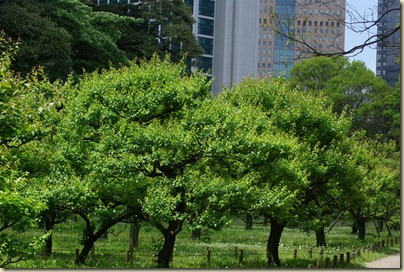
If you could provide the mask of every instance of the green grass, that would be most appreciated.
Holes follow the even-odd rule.
[[[113,228],[106,239],[100,239],[95,246],[96,255],[94,260],[89,257],[83,266],[74,266],[74,254],[76,248],[81,249],[79,241],[83,230],[83,223],[70,221],[57,225],[53,233],[53,254],[49,256],[40,256],[40,254],[29,260],[18,262],[7,267],[10,268],[151,268],[156,267],[156,255],[162,244],[162,235],[151,225],[144,223],[141,228],[139,246],[135,251],[133,262],[127,262],[127,257],[129,230],[129,226],[122,223]],[[265,252],[267,239],[269,234],[269,226],[255,225],[252,230],[244,230],[244,223],[235,219],[229,226],[221,231],[211,231],[204,234],[200,240],[192,240],[190,231],[185,224],[184,231],[178,234],[173,256],[172,268],[267,268]],[[363,249],[378,241],[373,226],[369,225],[367,229],[368,234],[364,242],[358,241],[356,236],[352,235],[350,227],[340,225],[333,228],[331,232],[326,235],[328,245],[324,249],[322,268],[326,257],[330,257],[332,266],[333,256],[360,248],[362,253],[360,257],[351,259],[351,263],[343,266],[349,268],[361,268],[365,263],[400,251],[400,244],[396,244],[392,247],[380,249],[376,252],[363,252]],[[309,264],[315,265],[320,257],[320,248],[315,247],[315,235],[309,235],[296,229],[284,229],[280,245],[280,259],[284,268],[307,268]],[[239,252],[243,250],[243,261],[239,262],[235,254],[235,246]],[[210,261],[208,262],[206,256],[206,248],[210,249]],[[383,231],[381,239],[387,238],[387,231]],[[400,232],[393,232],[394,237],[400,236]],[[297,257],[294,259],[293,252],[297,248]],[[312,258],[309,258],[309,249],[312,249]]]

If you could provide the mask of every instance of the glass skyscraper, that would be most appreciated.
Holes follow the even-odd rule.
[[[258,74],[260,77],[285,75],[285,77],[289,77],[289,73],[294,63],[302,59],[313,56],[305,52],[304,45],[296,43],[282,36],[275,33],[271,26],[272,16],[276,16],[277,23],[277,29],[285,33],[294,35],[298,39],[303,40],[308,44],[320,52],[328,52],[326,53],[341,52],[344,50],[344,39],[345,31],[343,23],[345,20],[345,0],[260,0],[261,7],[260,12],[260,28]]]
[[[376,67],[376,74],[384,79],[389,85],[394,86],[397,82],[400,71],[400,65],[397,60],[400,56],[400,31],[397,31],[386,39],[377,44]],[[378,16],[380,20],[377,25],[378,29],[378,34],[383,35],[389,35],[389,32],[396,27],[400,22],[400,0],[378,0]]]

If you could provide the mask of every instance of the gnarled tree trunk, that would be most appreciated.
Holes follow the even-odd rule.
[[[182,229],[182,223],[181,219],[176,221],[172,221],[167,228],[161,228],[161,225],[159,228],[162,233],[164,237],[164,243],[162,248],[158,254],[158,258],[157,262],[158,264],[158,268],[169,268],[169,264],[172,256],[176,238],[176,236]]]
[[[267,243],[267,260],[269,265],[274,266],[278,266],[278,268],[281,264],[279,257],[279,245],[281,237],[281,235],[285,227],[285,224],[279,223],[276,219],[272,218],[270,218],[270,234]]]

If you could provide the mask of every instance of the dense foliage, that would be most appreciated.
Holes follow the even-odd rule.
[[[142,5],[104,5],[96,6],[91,1],[69,0],[31,0],[17,1],[6,0],[0,2],[0,30],[4,30],[13,39],[20,42],[19,48],[11,68],[25,76],[35,67],[42,66],[47,77],[52,81],[58,79],[66,79],[70,73],[81,74],[85,71],[89,72],[108,67],[112,65],[116,67],[129,64],[130,59],[151,59],[154,53],[160,56],[171,55],[172,62],[179,62],[185,56],[192,58],[203,53],[193,34],[191,26],[193,22],[192,14],[186,4],[182,1],[142,1]]]
[[[350,61],[345,58],[339,58],[317,57],[301,61],[292,67],[291,74],[291,81],[292,87],[296,86],[302,91],[308,92],[314,96],[324,96],[332,106],[334,112],[340,114],[344,112],[348,114],[352,120],[352,125],[351,130],[354,131],[362,129],[366,131],[367,136],[382,142],[395,141],[398,148],[400,143],[399,125],[400,101],[399,89],[400,81],[394,89],[381,78],[377,76],[360,61]]]
[[[130,62],[126,67],[106,69],[84,74],[79,80],[51,83],[41,70],[34,70],[25,77],[17,76],[10,68],[14,50],[6,36],[2,35],[0,118],[0,235],[2,239],[0,250],[1,266],[27,258],[44,247],[44,253],[52,254],[52,233],[56,224],[75,217],[83,223],[82,248],[76,260],[77,265],[84,264],[92,247],[117,223],[140,220],[156,227],[161,234],[161,241],[158,245],[157,267],[168,267],[175,247],[176,238],[186,222],[193,230],[220,229],[227,224],[233,215],[243,217],[247,214],[267,217],[271,224],[267,245],[268,265],[280,266],[279,244],[284,228],[297,228],[318,234],[320,245],[325,243],[324,230],[339,214],[344,213],[359,227],[358,240],[365,239],[364,223],[377,220],[391,227],[399,225],[399,153],[394,142],[380,142],[367,137],[364,132],[352,133],[351,120],[333,109],[325,98],[292,87],[294,83],[282,78],[260,80],[250,78],[212,98],[210,92],[210,83],[202,73],[189,74],[184,63],[174,64],[167,58],[152,57],[150,61]],[[43,237],[23,237],[29,228],[34,228],[38,222],[44,232]],[[398,119],[393,108],[385,114]],[[395,105],[392,96],[387,104]]]

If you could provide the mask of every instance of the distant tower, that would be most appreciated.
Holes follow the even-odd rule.
[[[206,69],[210,69],[213,80],[212,89],[213,95],[221,92],[222,86],[229,87],[250,75],[257,76],[257,70],[256,70],[258,51],[257,47],[259,34],[259,0],[184,0],[192,9],[194,18],[197,22],[193,27],[193,31],[205,53],[201,56],[197,58],[196,67]]]
[[[236,83],[240,82],[244,77],[251,76],[257,76],[258,47],[259,29],[259,0],[216,0],[215,27],[215,38],[214,47],[213,74],[214,80],[212,88],[213,93],[216,94],[221,90],[222,86],[229,87]]]
[[[269,26],[271,18],[271,14],[276,14],[276,18],[282,22],[279,26],[286,33],[293,33],[297,39],[301,39],[320,52],[342,52],[344,49],[344,41],[345,31],[343,23],[345,20],[345,0],[261,0],[260,23],[259,58],[258,67],[258,73],[260,77],[269,76],[278,76],[283,73],[288,78],[290,70],[295,62],[311,56],[306,53],[302,53],[304,46],[292,42],[281,36],[274,33]]]
[[[376,74],[384,79],[389,85],[393,86],[396,84],[400,71],[400,65],[397,61],[400,56],[400,31],[397,32],[377,44],[376,67]],[[378,0],[378,17],[380,20],[377,25],[378,29],[378,34],[382,35],[386,35],[400,23],[400,0]]]

